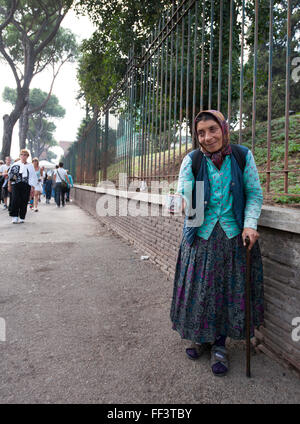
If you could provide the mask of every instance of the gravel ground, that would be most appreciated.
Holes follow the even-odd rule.
[[[137,250],[118,237],[110,233],[95,219],[73,204],[59,209],[42,203],[38,214],[29,210],[25,225],[12,225],[5,211],[0,211],[0,252],[3,259],[0,274],[0,316],[6,320],[6,341],[0,341],[0,403],[158,403],[226,403],[300,403],[300,386],[298,377],[261,353],[252,356],[252,379],[245,378],[245,347],[243,342],[228,342],[231,370],[224,378],[213,377],[207,355],[194,362],[185,357],[184,349],[188,346],[171,327],[169,318],[172,284],[151,262],[139,260],[143,252]]]

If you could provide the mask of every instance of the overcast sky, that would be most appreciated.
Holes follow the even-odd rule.
[[[57,128],[54,136],[57,141],[74,141],[76,136],[77,129],[81,120],[85,116],[85,111],[75,99],[79,89],[76,76],[77,63],[65,63],[61,69],[56,79],[53,92],[58,98],[60,103],[66,110],[66,114],[64,118],[55,120],[54,122]],[[93,26],[87,17],[77,17],[74,11],[70,11],[62,22],[62,26],[71,30],[77,37],[78,42],[85,38],[89,38],[94,30]],[[2,94],[5,86],[16,87],[14,78],[9,66],[2,61],[0,63],[0,130],[0,145],[2,148],[3,122],[2,116],[11,111],[11,105],[2,101]],[[33,78],[31,88],[39,88],[47,93],[51,84],[52,74],[51,67],[48,72],[47,70]],[[13,158],[17,156],[19,152],[18,137],[18,123],[14,129],[11,153]],[[64,151],[60,148],[55,148],[53,151],[60,156]]]

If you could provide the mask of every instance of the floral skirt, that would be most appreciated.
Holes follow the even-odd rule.
[[[183,236],[179,251],[175,274],[173,295],[170,315],[174,330],[178,331],[182,338],[199,343],[214,342],[217,335],[224,335],[236,340],[245,339],[245,293],[246,271],[246,249],[243,245],[241,234],[229,240],[218,222],[209,239],[206,240],[196,236],[193,244],[189,245]],[[260,249],[257,241],[251,251],[251,322],[250,329],[252,338],[254,334],[254,328],[262,324],[264,318],[263,295],[263,270]]]

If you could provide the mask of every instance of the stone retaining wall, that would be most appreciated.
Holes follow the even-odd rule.
[[[259,329],[253,342],[257,351],[262,351],[285,366],[295,369],[300,373],[300,341],[292,341],[292,331],[300,336],[300,212],[290,209],[264,206],[259,220],[260,244],[264,263],[265,305],[265,325]],[[182,232],[183,218],[178,216],[163,216],[163,196],[155,195],[150,196],[146,193],[129,193],[115,190],[75,185],[73,197],[76,204],[96,217],[109,228],[137,246],[143,255],[149,256],[151,261],[158,265],[171,281],[173,280],[178,249]],[[105,195],[110,202],[116,202],[117,210],[117,216],[99,217],[96,210],[96,205],[99,198]],[[124,213],[128,200],[132,209],[139,208],[144,215],[151,211],[153,216],[118,216]],[[294,317],[299,317],[299,331],[291,324]]]

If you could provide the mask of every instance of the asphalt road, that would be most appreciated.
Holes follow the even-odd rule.
[[[59,209],[52,204],[46,206],[43,201],[37,214],[29,210],[25,225],[12,225],[6,211],[0,211],[0,252],[2,260],[0,270],[0,316],[6,321],[6,341],[0,341],[0,403],[173,403],[300,403],[300,386],[298,377],[261,353],[252,357],[252,379],[245,378],[245,347],[243,342],[228,342],[231,367],[228,375],[222,378],[213,377],[209,365],[209,355],[194,362],[185,357],[185,349],[188,345],[171,328],[169,318],[172,284],[152,263],[139,259],[143,253],[108,231],[95,219],[73,204]]]

